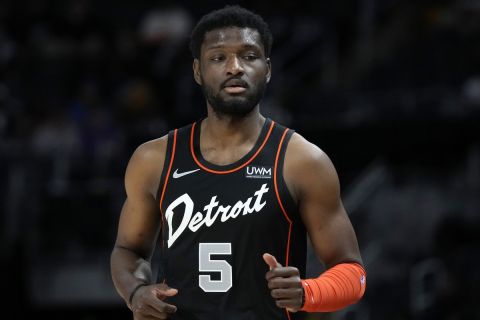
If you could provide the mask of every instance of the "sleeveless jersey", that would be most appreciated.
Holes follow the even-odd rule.
[[[293,131],[282,126],[267,118],[254,147],[241,159],[229,165],[221,166],[210,163],[203,158],[200,149],[200,137],[201,121],[173,131],[169,132],[166,157],[159,188],[158,197],[162,219],[158,281],[167,283],[171,287],[179,290],[176,296],[168,298],[168,302],[177,306],[177,311],[170,319],[202,320],[304,319],[304,312],[290,313],[276,306],[268,288],[265,277],[268,267],[261,256],[265,253],[271,253],[283,265],[291,265],[299,268],[301,278],[305,278],[306,248],[306,231],[283,178],[283,165],[286,147]]]

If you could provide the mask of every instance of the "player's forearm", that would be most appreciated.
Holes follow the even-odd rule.
[[[335,311],[357,302],[364,295],[366,284],[366,273],[363,267],[356,263],[342,263],[331,268],[317,278],[302,280],[302,285],[304,289],[305,299],[305,303],[301,310],[311,312],[326,312]]]
[[[152,283],[152,276],[151,265],[149,261],[143,258],[134,252],[125,248],[116,246],[112,251],[110,264],[112,277],[115,288],[120,295],[127,303],[132,292],[140,283]]]

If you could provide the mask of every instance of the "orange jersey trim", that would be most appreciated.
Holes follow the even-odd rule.
[[[162,221],[164,220],[164,216],[162,206],[165,193],[169,178],[175,155],[176,149],[177,133],[177,129],[174,130],[173,139],[173,143],[171,156],[170,161],[164,183],[160,199],[160,203],[159,204],[162,217]]]
[[[278,203],[280,207],[285,218],[289,224],[288,236],[286,249],[286,253],[285,266],[289,266],[289,258],[290,246],[291,234],[293,222],[289,217],[284,207],[278,190],[277,179],[277,175],[278,161],[285,137],[289,129],[287,128],[284,132],[280,141],[277,151],[274,167],[274,187]],[[286,314],[288,319],[291,320],[289,310],[285,309]]]
[[[274,184],[276,196],[282,211],[287,221],[291,224],[292,222],[286,211],[284,207],[278,190],[277,177],[277,171],[279,158],[281,149],[286,135],[289,129],[285,129],[285,130],[280,141],[275,160],[274,169]]]
[[[261,151],[265,145],[269,138],[276,122],[272,121],[268,132],[264,140],[259,148],[251,158],[241,165],[233,169],[228,170],[224,171],[214,170],[208,168],[201,164],[195,154],[194,149],[194,135],[196,123],[193,123],[191,130],[190,141],[190,150],[193,158],[197,165],[202,169],[208,172],[216,174],[227,174],[232,173],[239,170],[243,168],[253,161]]]

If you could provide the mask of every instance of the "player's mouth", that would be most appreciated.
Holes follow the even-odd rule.
[[[238,79],[233,79],[225,82],[222,86],[223,90],[231,94],[237,94],[242,93],[246,91],[248,87],[248,85],[245,81]]]
[[[223,89],[228,93],[232,94],[236,94],[241,93],[246,91],[246,89],[245,87],[235,86],[228,86]]]

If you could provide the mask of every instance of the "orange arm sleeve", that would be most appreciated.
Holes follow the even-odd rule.
[[[312,279],[301,280],[305,296],[305,300],[304,305],[301,310],[309,312],[329,312],[338,310],[357,302],[364,295],[366,284],[366,273],[362,266],[356,263],[341,263],[329,269],[320,275],[318,278]]]

